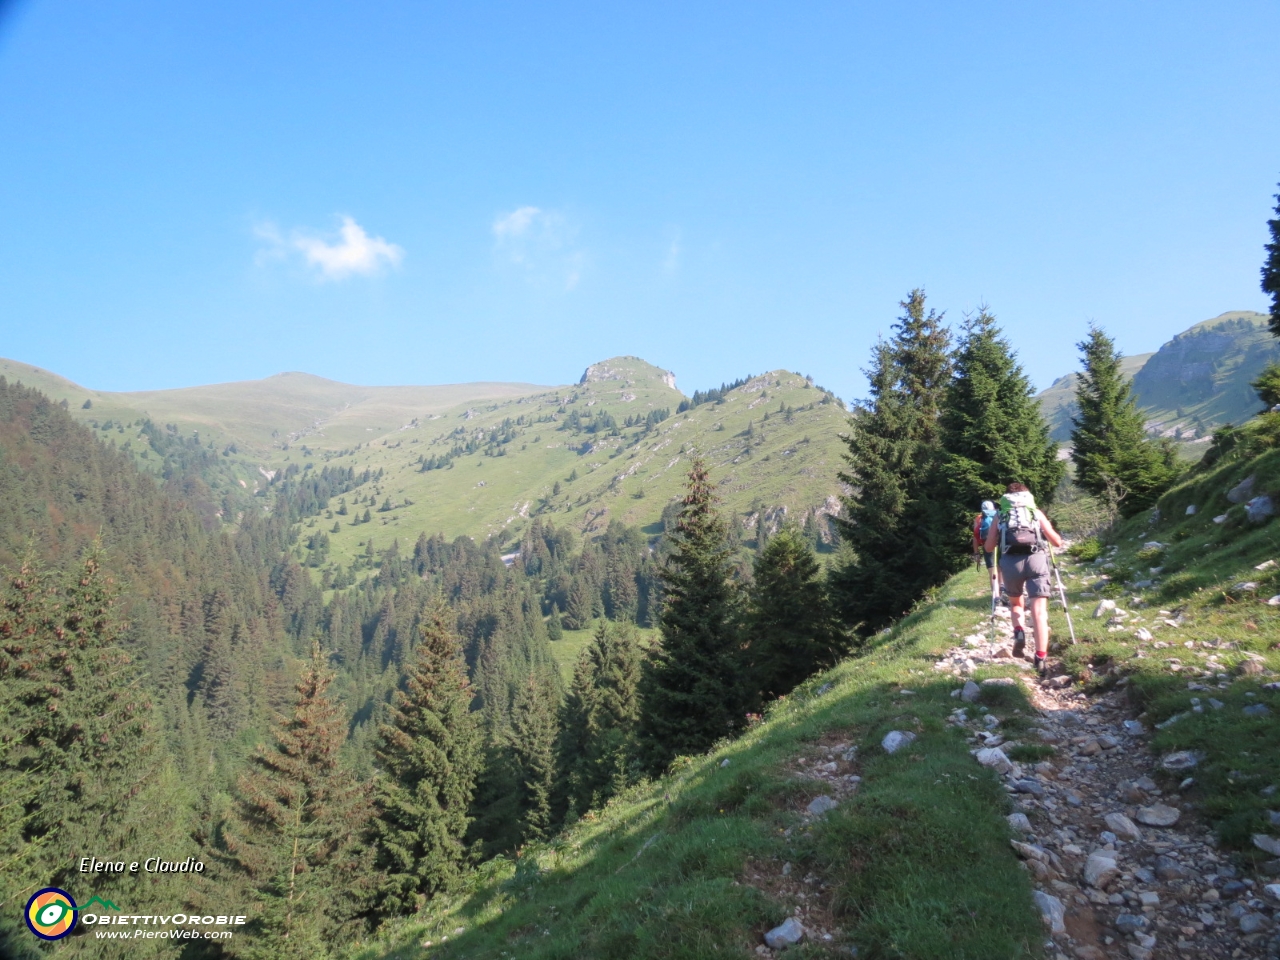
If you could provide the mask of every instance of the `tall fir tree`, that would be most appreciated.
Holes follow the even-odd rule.
[[[1075,397],[1079,413],[1072,418],[1072,459],[1076,469],[1076,483],[1090,493],[1115,500],[1123,516],[1130,516],[1150,506],[1178,475],[1176,455],[1170,444],[1149,438],[1145,435],[1143,418],[1129,384],[1121,370],[1121,357],[1113,342],[1100,327],[1092,326],[1087,339],[1078,344],[1084,362]]]
[[[1270,241],[1265,247],[1267,254],[1261,272],[1262,276],[1261,287],[1263,291],[1271,296],[1269,328],[1273,336],[1280,337],[1280,193],[1274,198],[1277,202],[1274,212],[1276,216],[1268,221]]]
[[[556,720],[551,687],[534,674],[530,674],[518,693],[513,706],[509,745],[516,772],[517,792],[517,812],[520,843],[547,840],[553,829],[552,800],[556,770],[555,758]]]
[[[229,952],[253,960],[324,957],[363,931],[373,898],[370,790],[341,765],[340,754],[346,731],[345,717],[326,692],[334,677],[317,644],[297,686],[292,716],[278,720],[274,746],[260,746],[238,784],[236,807],[221,831],[229,868],[255,891],[258,907],[246,936],[233,941]]]
[[[990,312],[984,307],[966,321],[941,417],[942,468],[937,474],[938,531],[938,563],[952,570],[963,563],[970,550],[970,524],[984,499],[995,499],[1011,481],[1025,482],[1041,506],[1049,504],[1065,470],[1029,382]]]
[[[0,901],[15,908],[0,912],[0,952],[17,957],[34,956],[33,939],[18,919],[24,899],[41,886],[54,885],[74,889],[83,901],[96,894],[140,909],[184,904],[187,891],[174,877],[108,873],[80,874],[76,867],[78,857],[105,851],[127,862],[146,860],[159,846],[167,858],[198,853],[186,835],[191,823],[189,802],[163,752],[140,671],[121,645],[125,625],[116,606],[117,589],[103,569],[104,552],[99,541],[64,575],[52,574],[30,556],[9,579],[0,610],[0,832]],[[97,957],[110,951],[89,940],[83,955]],[[145,955],[162,952],[143,944]]]
[[[377,868],[384,874],[379,895],[381,913],[414,913],[430,896],[453,885],[467,860],[465,838],[470,821],[468,814],[480,765],[479,730],[470,709],[472,696],[458,638],[448,626],[452,615],[441,600],[427,610],[419,642],[409,664],[402,689],[394,697],[389,723],[380,725],[376,756],[383,772],[376,782]]]
[[[561,816],[571,818],[604,803],[631,781],[635,762],[635,733],[639,715],[638,688],[641,658],[634,627],[627,623],[612,625],[602,622],[576,665],[573,681],[561,711],[561,730],[558,753],[559,782],[564,798],[560,804]]]
[[[664,595],[659,621],[663,642],[650,649],[642,674],[640,738],[644,764],[650,771],[659,772],[676,756],[703,752],[718,740],[739,730],[745,721],[746,698],[740,637],[737,625],[737,590],[733,581],[726,526],[716,504],[716,497],[705,460],[695,458],[690,470],[672,548],[660,572]]]
[[[845,439],[847,468],[838,475],[851,491],[843,500],[844,511],[836,525],[848,550],[845,561],[833,571],[830,584],[839,611],[850,627],[872,632],[908,610],[925,589],[943,580],[948,572],[937,568],[936,512],[930,509],[930,488],[941,458],[939,416],[950,376],[949,335],[942,323],[942,316],[926,308],[924,291],[916,288],[900,305],[905,311],[893,328],[893,339],[875,344],[871,369],[866,371],[870,384],[870,398],[855,407]]]
[[[798,531],[786,528],[772,538],[756,561],[747,604],[747,655],[754,692],[765,699],[786,694],[814,672],[833,665],[848,648],[847,639],[830,605],[819,565],[809,545]]]

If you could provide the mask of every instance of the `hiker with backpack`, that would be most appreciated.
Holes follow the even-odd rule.
[[[993,595],[998,594],[999,584],[999,573],[994,561],[995,554],[993,550],[987,550],[985,544],[988,533],[998,517],[998,509],[992,501],[986,500],[981,503],[980,513],[975,516],[973,526],[973,546],[975,563],[980,552],[992,582]]]
[[[1031,604],[1031,618],[1035,642],[1035,665],[1040,676],[1046,674],[1049,639],[1048,602],[1053,593],[1048,546],[1061,547],[1064,542],[1045,515],[1036,507],[1034,498],[1025,484],[1015,482],[1009,484],[1000,502],[999,522],[991,525],[984,544],[987,550],[1000,550],[998,567],[1008,596],[1014,636],[1013,655],[1020,658],[1025,652],[1025,594]]]

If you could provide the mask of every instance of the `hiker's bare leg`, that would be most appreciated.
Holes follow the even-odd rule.
[[[1020,595],[1009,597],[1009,605],[1011,624],[1013,630],[1024,629],[1024,597]]]
[[[1040,596],[1031,600],[1031,613],[1034,626],[1035,640],[1036,654],[1042,656],[1047,654],[1049,642],[1049,630],[1047,610],[1048,606],[1048,599]]]

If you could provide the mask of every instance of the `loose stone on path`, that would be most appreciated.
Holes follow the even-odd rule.
[[[1009,655],[1011,634],[1006,611],[992,635],[989,621],[975,623],[964,638],[935,664],[935,670],[965,680],[952,694],[963,702],[947,721],[967,736],[975,760],[1002,779],[1013,810],[1008,816],[1012,851],[1032,879],[1037,907],[1051,939],[1043,955],[1054,960],[1230,960],[1280,957],[1280,882],[1237,868],[1218,847],[1216,837],[1182,801],[1178,792],[1192,787],[1202,756],[1191,750],[1153,756],[1148,746],[1151,724],[1136,716],[1123,684],[1090,695],[1065,677],[1043,685],[1030,676],[1030,665]],[[974,710],[984,686],[1022,682],[1036,713],[1013,725],[1006,709]],[[1253,845],[1273,858],[1261,866],[1280,879],[1280,837],[1258,832]],[[1021,744],[1051,745],[1056,753],[1041,762],[1014,762],[1009,754]],[[1021,677],[975,680],[972,673],[979,667],[1013,667]],[[1280,836],[1279,808],[1270,826]],[[1115,608],[1101,607],[1100,616],[1113,617]]]

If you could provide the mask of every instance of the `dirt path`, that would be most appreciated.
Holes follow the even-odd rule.
[[[969,732],[977,760],[1002,775],[1017,812],[1009,820],[1021,838],[1013,846],[1032,875],[1038,904],[1048,923],[1057,917],[1048,956],[1057,958],[1155,960],[1170,958],[1280,958],[1280,913],[1276,898],[1264,890],[1265,878],[1243,875],[1219,847],[1210,829],[1178,797],[1179,784],[1195,770],[1166,770],[1148,748],[1150,729],[1131,709],[1123,686],[1100,695],[1087,695],[1064,674],[1040,683],[1026,664],[1010,659],[1011,631],[1005,610],[993,630],[987,621],[980,622],[935,667],[964,679],[982,665],[1024,666],[1022,681],[1037,712],[1029,722],[998,705],[988,713],[980,702],[999,699],[970,681],[951,721]],[[1041,761],[1011,762],[1003,752],[1017,745],[1050,745],[1055,753]],[[1020,682],[985,680],[985,686]]]

